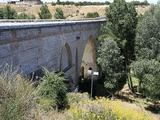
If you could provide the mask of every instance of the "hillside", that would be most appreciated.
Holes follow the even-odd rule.
[[[77,19],[84,18],[88,12],[98,12],[100,16],[105,16],[105,12],[108,7],[107,5],[98,5],[86,6],[82,6],[66,5],[59,5],[53,6],[50,4],[48,4],[49,9],[52,15],[53,16],[54,16],[55,10],[55,9],[59,7],[60,8],[63,10],[64,14],[64,16],[68,19]],[[9,5],[13,8],[19,13],[25,12],[26,13],[29,15],[33,15],[37,18],[39,17],[38,14],[40,10],[41,5],[37,5],[21,4],[14,5],[16,4],[14,4]],[[150,6],[140,6],[136,7],[138,13],[140,14],[144,14],[144,12],[150,9]],[[6,5],[7,4],[0,4],[0,7],[2,7]]]

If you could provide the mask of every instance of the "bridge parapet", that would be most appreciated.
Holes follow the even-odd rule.
[[[106,19],[104,18],[97,18],[95,19],[88,19],[72,20],[0,20],[0,30],[8,29],[12,29],[27,28],[45,27],[63,26],[74,25],[88,24],[91,23],[102,23],[106,22]]]

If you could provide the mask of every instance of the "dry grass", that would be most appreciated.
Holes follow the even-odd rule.
[[[68,19],[78,19],[83,18],[85,17],[87,13],[92,12],[99,12],[97,13],[101,16],[105,16],[106,8],[110,7],[107,5],[98,5],[86,6],[82,6],[66,5],[59,5],[53,6],[50,4],[48,4],[49,9],[53,17],[55,13],[55,9],[58,7],[62,9],[64,13],[64,16]],[[13,8],[19,13],[25,12],[26,13],[29,15],[33,15],[37,18],[39,17],[38,14],[40,10],[41,5],[17,5],[11,4],[13,5],[9,5]],[[150,9],[150,6],[139,6],[135,8],[138,10],[136,11],[140,14],[143,14]],[[0,7],[2,7],[6,5],[7,4],[0,4]]]

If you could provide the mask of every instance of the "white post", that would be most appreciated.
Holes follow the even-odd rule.
[[[93,95],[92,96],[93,92],[93,72],[91,75],[91,99]]]

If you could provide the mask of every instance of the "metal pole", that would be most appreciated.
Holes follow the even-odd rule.
[[[91,74],[91,97],[92,99],[93,89],[93,74]]]

